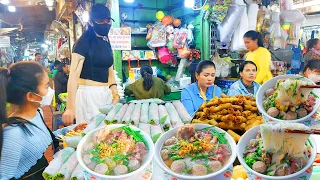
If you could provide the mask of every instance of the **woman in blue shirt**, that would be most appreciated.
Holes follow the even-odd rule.
[[[216,73],[215,65],[213,62],[206,60],[200,62],[197,66],[195,76],[197,81],[186,87],[182,90],[181,99],[182,102],[185,107],[190,115],[193,115],[195,111],[197,111],[202,104],[216,96],[221,97],[222,92],[220,88],[218,86],[214,85],[215,77],[215,71]]]
[[[243,62],[242,62],[239,68],[240,75],[241,77],[239,80],[232,84],[228,92],[228,96],[247,95],[245,96],[249,95],[253,97],[257,95],[255,94],[257,93],[260,86],[258,83],[254,82],[257,72],[257,67],[255,63],[251,61],[245,61]]]
[[[46,159],[44,153],[53,140],[53,135],[46,125],[43,118],[43,112],[38,107],[51,104],[54,92],[49,86],[49,77],[42,67],[42,66],[35,62],[18,62],[9,67],[8,69],[0,68],[0,154],[0,180],[17,179],[32,179],[43,180],[42,173],[44,169],[48,164]],[[7,115],[6,110],[6,102],[15,105],[16,107],[12,114]],[[58,145],[56,141],[54,146]]]

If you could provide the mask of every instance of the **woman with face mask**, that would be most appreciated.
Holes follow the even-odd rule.
[[[73,50],[67,92],[68,92],[67,107],[65,112],[62,118],[65,124],[72,124],[75,117],[78,124],[89,120],[99,113],[99,107],[102,105],[118,103],[120,97],[118,93],[113,68],[113,56],[111,46],[108,38],[108,34],[110,30],[113,19],[111,17],[109,9],[103,4],[97,4],[93,6],[89,15],[90,19],[88,29],[80,38],[76,43]]]
[[[215,71],[216,73],[215,65],[212,61],[204,60],[197,65],[195,74],[196,80],[197,81],[188,86],[183,89],[181,95],[181,101],[187,110],[190,115],[193,115],[195,111],[197,111],[201,105],[205,102],[211,100],[213,97],[218,96],[216,97],[221,97],[222,92],[220,88],[218,86],[214,85],[215,77]]]
[[[51,104],[54,92],[49,86],[49,77],[42,67],[37,62],[18,62],[7,69],[3,68],[0,68],[0,179],[42,179],[42,173],[44,169],[48,164],[44,154],[50,144],[54,141],[54,147],[58,147],[58,143],[54,136],[45,123],[43,117],[43,112],[39,107]],[[6,103],[16,106],[16,107],[12,114],[6,114]]]
[[[248,95],[255,97],[256,94],[260,86],[258,83],[254,82],[255,78],[256,78],[257,68],[256,64],[254,62],[250,61],[245,61],[240,64],[239,70],[241,78],[239,80],[232,84],[228,92],[228,96],[232,96],[243,95],[247,96]]]
[[[306,65],[303,72],[303,76],[308,78],[314,82],[314,83],[319,84],[320,84],[320,61],[318,60],[309,60]]]

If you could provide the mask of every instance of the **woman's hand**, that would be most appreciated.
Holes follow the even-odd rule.
[[[112,104],[116,104],[120,102],[120,98],[121,97],[117,96],[116,97],[112,99]]]
[[[62,120],[65,126],[68,126],[73,124],[74,122],[75,116],[73,111],[69,109],[66,109],[66,110],[62,117]]]

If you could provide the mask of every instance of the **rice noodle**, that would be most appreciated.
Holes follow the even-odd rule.
[[[305,144],[310,135],[309,134],[287,133],[284,132],[285,129],[296,130],[309,130],[309,127],[306,126],[302,124],[296,123],[280,123],[276,124],[264,124],[260,126],[262,139],[263,141],[263,146],[266,151],[271,150],[273,153],[277,153],[281,151],[283,153],[288,153],[288,155],[295,157],[302,157],[305,149],[306,148]]]

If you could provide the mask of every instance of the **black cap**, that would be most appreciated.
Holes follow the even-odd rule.
[[[106,19],[110,19],[114,21],[111,17],[111,15],[110,11],[105,5],[98,3],[94,5],[93,5],[91,9],[90,16],[90,20],[93,21],[102,21]]]

